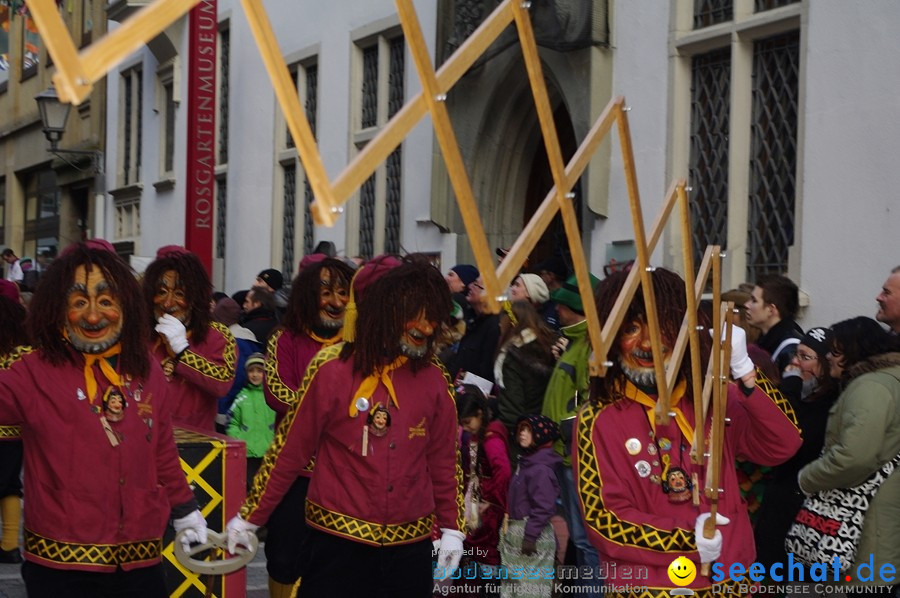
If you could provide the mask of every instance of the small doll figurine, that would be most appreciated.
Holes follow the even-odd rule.
[[[362,456],[367,456],[369,451],[369,443],[368,439],[370,432],[373,436],[380,437],[386,435],[391,423],[391,415],[386,407],[378,403],[370,413],[366,420],[366,424],[363,429],[362,440]]]
[[[371,412],[367,419],[367,423],[373,435],[380,437],[385,435],[391,423],[391,417],[389,412],[386,407],[379,404]]]
[[[122,420],[124,416],[124,410],[126,406],[125,398],[119,389],[115,387],[110,387],[105,394],[104,399],[104,414],[107,420],[111,422],[118,422]]]

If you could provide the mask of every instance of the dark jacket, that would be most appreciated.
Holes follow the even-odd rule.
[[[803,442],[797,453],[790,459],[773,470],[772,477],[767,483],[757,518],[755,532],[757,551],[757,560],[768,568],[771,564],[788,562],[784,544],[786,534],[802,504],[804,496],[797,483],[797,476],[801,468],[818,458],[821,453],[825,437],[825,431],[830,409],[838,397],[838,392],[836,386],[834,392],[810,401],[789,398],[801,429]]]
[[[460,371],[470,372],[490,381],[494,382],[493,365],[500,334],[499,325],[499,315],[493,314],[479,317],[468,324],[466,332],[460,342],[456,353],[448,358],[445,364],[451,378],[455,380]]]
[[[803,335],[803,331],[793,319],[787,318],[781,320],[767,332],[759,337],[756,344],[768,352],[772,356],[772,360],[776,365],[780,376],[782,374],[796,352],[796,347]]]
[[[550,446],[538,449],[534,454],[519,456],[519,460],[510,484],[508,503],[509,518],[517,520],[528,518],[524,534],[525,539],[535,542],[556,511],[556,502],[560,490],[554,468],[563,460]]]
[[[240,324],[244,327],[252,331],[260,345],[266,346],[267,342],[272,330],[278,323],[276,315],[274,311],[262,307],[258,307],[245,314],[240,320]]]
[[[498,402],[499,418],[511,433],[515,431],[518,417],[523,414],[540,413],[542,408],[545,390],[555,363],[555,359],[550,351],[543,351],[537,342],[532,341],[520,346],[508,344],[505,357],[501,367],[503,384],[498,394]]]

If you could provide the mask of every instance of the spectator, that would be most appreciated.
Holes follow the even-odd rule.
[[[450,269],[444,277],[447,282],[451,293],[451,299],[461,307],[463,314],[462,320],[466,323],[471,322],[476,316],[475,312],[466,299],[471,288],[480,275],[478,270],[475,266],[467,264],[459,264]]]
[[[816,327],[810,329],[801,339],[788,371],[797,370],[799,375],[784,379],[782,385],[802,381],[804,392],[790,392],[791,396],[803,397],[790,400],[804,438],[802,444],[796,454],[783,464],[773,468],[771,477],[767,482],[755,529],[757,560],[765,565],[767,570],[774,563],[786,563],[787,559],[784,544],[787,532],[801,506],[803,497],[797,482],[797,475],[802,467],[818,458],[822,450],[829,411],[838,396],[837,382],[829,375],[829,368],[826,356],[831,347],[832,333],[828,328]]]
[[[900,266],[896,266],[891,272],[884,284],[881,292],[876,298],[879,307],[876,316],[877,320],[887,325],[894,334],[900,334]]]
[[[542,413],[559,426],[561,439],[555,442],[554,449],[562,458],[562,463],[557,469],[557,477],[560,485],[563,512],[576,553],[577,566],[599,567],[599,557],[596,549],[588,540],[578,499],[571,461],[572,436],[576,413],[581,405],[587,402],[589,386],[588,361],[591,350],[582,300],[578,290],[576,276],[572,275],[561,287],[551,293],[551,297],[557,305],[563,335],[568,340],[568,344],[555,366],[547,385],[543,402]],[[591,286],[596,287],[598,279],[590,275]]]
[[[454,381],[463,372],[469,372],[494,383],[494,361],[499,339],[499,315],[489,313],[484,298],[484,288],[480,277],[469,286],[469,292],[466,299],[474,314],[474,318],[467,323],[466,331],[459,343],[456,353],[450,356],[446,363],[447,369]]]
[[[278,270],[272,269],[267,269],[260,272],[257,276],[251,288],[260,287],[268,290],[269,292],[274,293],[282,288],[283,284],[283,276]]]
[[[234,380],[228,393],[218,400],[216,423],[216,431],[225,435],[229,410],[237,394],[247,383],[245,364],[246,360],[251,354],[263,351],[263,347],[252,332],[238,323],[241,315],[241,309],[235,301],[226,295],[217,301],[212,313],[212,319],[226,326],[234,337],[237,351]]]
[[[266,288],[260,287],[254,287],[247,293],[243,305],[243,314],[240,319],[240,324],[251,331],[260,345],[265,346],[272,331],[278,323],[275,311],[275,305],[274,294]]]
[[[558,337],[542,321],[533,304],[527,301],[516,301],[504,304],[504,310],[500,315],[500,332],[499,348],[494,365],[495,384],[499,388],[498,397],[499,418],[507,428],[510,434],[515,434],[520,415],[540,412],[542,407],[546,388],[555,363],[551,348]]]
[[[24,274],[19,259],[11,248],[5,248],[0,256],[8,264],[5,279],[18,284],[22,282],[24,278]]]
[[[751,298],[746,302],[746,320],[749,325],[759,328],[762,334],[757,340],[757,344],[770,354],[772,361],[776,364],[779,375],[783,375],[785,369],[791,361],[803,332],[794,319],[799,308],[799,292],[797,286],[789,278],[779,275],[766,275],[759,278],[751,294]]]
[[[560,494],[559,483],[555,473],[560,464],[561,458],[553,449],[553,444],[558,436],[558,429],[555,423],[545,416],[529,414],[518,417],[515,439],[518,449],[517,465],[509,489],[509,526],[501,538],[500,549],[502,564],[509,570],[519,567],[538,573],[533,578],[504,580],[501,589],[501,597],[508,598],[527,595],[543,598],[550,598],[554,576],[546,574],[554,571],[556,548],[556,538],[550,520],[556,511],[556,502]]]
[[[900,452],[900,342],[897,337],[885,331],[876,321],[866,317],[858,317],[832,324],[833,337],[828,358],[830,375],[839,381],[842,391],[828,417],[823,451],[820,457],[800,470],[798,480],[800,489],[806,494],[837,488],[849,488],[860,484]],[[874,562],[873,571],[881,571],[884,566],[896,567],[900,560],[900,518],[896,515],[900,502],[900,476],[895,473],[884,481],[871,501],[863,523],[855,560],[850,571],[857,571],[860,563]],[[854,578],[853,583],[865,586],[866,591],[873,591],[880,582],[879,576],[873,575],[867,583]],[[890,589],[879,590],[890,595]]]
[[[157,333],[151,347],[154,358],[161,365],[173,391],[180,396],[173,419],[177,423],[183,423],[203,430],[214,431],[219,398],[230,390],[235,374],[235,341],[229,329],[213,320],[208,305],[213,290],[207,272],[196,255],[179,246],[166,246],[159,249],[155,260],[147,268],[142,281],[145,300],[152,310],[152,322]]]
[[[515,278],[509,290],[509,300],[513,302],[521,300],[528,300],[533,304],[549,327],[555,331],[559,331],[559,318],[555,304],[550,299],[550,292],[544,280],[538,274],[523,273]]]
[[[252,481],[262,462],[262,458],[274,438],[275,412],[266,404],[262,387],[265,371],[265,356],[260,353],[253,353],[245,361],[247,384],[238,394],[228,413],[227,435],[245,441],[247,456],[247,489],[251,487]]]
[[[535,266],[534,270],[544,281],[548,289],[551,293],[560,288],[569,276],[569,270],[564,259],[561,256],[555,255],[539,263]]]
[[[498,549],[500,528],[507,510],[507,497],[511,472],[506,429],[501,422],[492,418],[486,397],[477,386],[467,384],[457,388],[457,410],[461,432],[460,450],[464,486],[466,490],[464,501],[465,525],[464,557],[460,565],[463,569],[467,565],[496,572],[501,561]],[[481,585],[483,590],[484,575],[479,575],[477,580],[465,580],[459,583],[468,587]],[[479,596],[480,592],[467,592],[463,594]]]
[[[579,412],[574,441],[577,485],[590,538],[610,567],[611,575],[604,583],[622,583],[627,569],[646,571],[641,583],[652,588],[671,587],[668,570],[674,559],[682,555],[698,566],[703,562],[741,563],[746,570],[755,559],[752,528],[737,486],[734,459],[740,457],[767,465],[777,465],[793,455],[802,442],[792,411],[748,359],[742,328],[732,328],[731,375],[739,383],[727,385],[726,416],[732,420],[722,449],[717,529],[712,539],[704,537],[702,529],[709,516],[709,501],[702,490],[693,503],[692,486],[706,484],[707,466],[695,464],[690,458],[696,425],[694,415],[691,379],[692,365],[690,355],[677,365],[668,362],[686,312],[685,284],[677,274],[659,267],[651,272],[662,345],[661,355],[652,354],[647,309],[641,292],[633,296],[608,354],[609,365],[605,378],[596,378],[589,403]],[[676,384],[670,396],[670,422],[663,424],[655,420],[657,394],[656,359],[663,359],[663,369],[677,366]],[[629,274],[617,271],[606,278],[596,292],[597,310],[601,321],[608,321]],[[687,587],[701,596],[717,596],[740,592],[727,581],[713,590],[710,579],[699,574]],[[712,339],[703,333],[699,370],[705,373]]]

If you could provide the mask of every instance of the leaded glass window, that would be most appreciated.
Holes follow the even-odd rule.
[[[725,48],[694,57],[692,63],[690,162],[689,170],[692,237],[695,264],[699,262],[706,247],[711,244],[727,246],[727,224],[730,104],[731,58],[729,49]]]
[[[387,160],[387,197],[385,221],[385,252],[392,253],[400,253],[400,216],[402,171],[401,167],[402,155],[402,146],[391,153]]]
[[[755,42],[753,65],[750,182],[747,273],[750,281],[763,274],[784,272],[787,267],[788,251],[794,240],[799,74],[799,32],[793,32]]]
[[[373,175],[363,184],[360,190],[360,228],[359,249],[360,255],[367,259],[372,258],[374,254],[374,230],[375,210],[376,184],[375,175]]]
[[[296,206],[296,167],[294,161],[283,166],[283,195],[284,203],[282,241],[282,273],[287,279],[291,278],[293,273],[294,253],[295,220]]]
[[[299,77],[298,68],[300,68],[296,65],[290,69],[290,76],[292,81],[292,85],[293,89],[298,90],[298,81]],[[285,121],[285,132],[286,148],[295,148],[295,143],[293,137],[288,127]]]
[[[366,128],[377,125],[378,77],[378,49],[377,44],[363,50],[363,67],[362,98],[361,127]]]
[[[224,175],[216,179],[216,258],[225,259],[226,245],[227,219],[227,179]]]
[[[314,248],[314,232],[313,221],[310,207],[314,197],[311,187],[307,179],[304,179],[304,208],[306,216],[303,239],[303,247],[304,255],[308,255],[312,253]]]
[[[733,0],[694,0],[694,12],[693,23],[694,29],[698,29],[710,26],[716,24],[733,20]]]
[[[311,64],[305,68],[306,80],[306,90],[305,107],[306,117],[308,121],[314,138],[316,137],[317,119],[317,95],[318,69],[316,64]]]
[[[219,78],[219,91],[218,142],[218,164],[228,164],[228,129],[229,107],[228,101],[229,97],[230,53],[230,29],[225,28],[219,31],[219,63],[220,67]]]

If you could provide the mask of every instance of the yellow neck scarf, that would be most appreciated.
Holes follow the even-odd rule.
[[[349,410],[350,417],[355,417],[358,415],[357,400],[360,398],[366,398],[370,403],[373,395],[379,383],[381,383],[385,386],[393,404],[399,409],[399,405],[397,399],[390,375],[393,370],[403,366],[409,359],[405,356],[400,356],[392,363],[377,371],[364,379],[354,394]]]
[[[337,333],[333,336],[329,338],[320,337],[311,330],[307,330],[307,335],[313,340],[322,344],[323,348],[337,343],[343,340],[342,337],[342,331],[340,328]]]
[[[685,393],[686,385],[685,381],[681,380],[676,386],[672,394],[670,401],[670,411],[674,412],[676,422],[684,437],[691,446],[695,435],[693,428],[688,421],[685,415],[678,405]],[[651,397],[640,390],[630,381],[626,381],[624,394],[627,398],[636,402],[642,405],[646,408],[646,414],[655,438],[656,428],[654,410],[656,403],[656,399]]]
[[[124,385],[124,380],[115,370],[109,362],[108,359],[121,353],[121,345],[118,342],[102,354],[83,354],[85,359],[84,374],[87,396],[92,405],[97,391],[98,384],[93,371],[93,363],[99,363],[100,369],[106,378],[112,385],[119,386]]]

